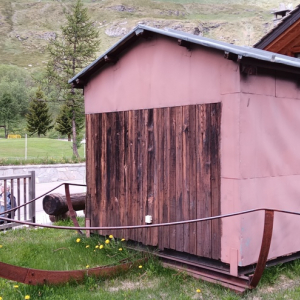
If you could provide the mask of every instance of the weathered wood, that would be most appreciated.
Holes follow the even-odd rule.
[[[154,179],[153,181],[154,175],[154,110],[152,109],[150,110],[149,110],[147,126],[148,134],[148,145],[147,166],[147,201],[146,214],[144,215],[152,215],[153,217],[154,210],[153,212],[154,190]],[[148,231],[147,229],[147,244],[151,244],[152,238],[153,230],[149,229]]]
[[[183,169],[183,163],[182,140],[183,125],[182,112],[182,107],[177,107],[176,110],[176,138],[175,136],[176,142],[176,181],[175,179],[176,185],[176,221],[183,221],[183,173],[182,175]],[[176,225],[176,250],[183,251],[184,237],[183,225]]]
[[[219,143],[220,139],[221,105],[222,104],[218,103],[211,106],[211,135],[210,140],[211,148],[210,147],[211,158],[211,216],[221,215],[220,200],[220,152],[219,154],[220,147]],[[214,259],[219,259],[221,252],[221,220],[220,219],[216,220],[213,220],[211,226],[212,245],[211,250],[213,260]]]
[[[170,108],[166,108],[164,111],[164,135],[165,133],[164,142],[164,149],[165,149],[163,157],[164,171],[164,176],[163,185],[164,191],[162,204],[163,214],[163,223],[169,222],[170,218],[169,215],[170,193],[169,189],[170,185],[170,129]],[[170,228],[171,227],[167,226],[163,228],[161,239],[162,247],[167,249],[171,247],[169,246],[170,240]]]
[[[190,149],[189,142],[189,136],[191,128],[190,129],[189,110],[189,106],[184,106],[182,109],[183,116],[182,149],[182,159],[183,157],[182,164],[183,162],[182,169],[182,188],[183,194],[182,199],[183,197],[182,210],[183,220],[190,220],[190,209],[189,205],[190,199],[190,175],[189,170],[190,166],[189,149]],[[184,252],[190,253],[190,224],[184,224],[183,227],[183,236],[184,240],[183,242]]]
[[[66,196],[63,195],[58,193],[52,193],[54,194],[49,194],[44,197],[43,200],[43,208],[45,212],[49,215],[53,215],[56,216],[64,214],[68,211],[68,207],[67,203]],[[71,194],[71,200],[74,210],[78,211],[79,210],[84,210],[85,208],[86,193],[77,193],[75,194]]]
[[[176,109],[177,108],[174,107],[170,108],[170,150],[169,148],[170,158],[169,163],[170,173],[169,178],[170,176],[169,187],[169,214],[170,222],[172,222],[177,221],[176,216],[176,179],[175,181],[176,177]],[[171,226],[170,229],[170,244],[169,244],[171,249],[176,249],[176,226]]]
[[[141,159],[142,159],[143,169],[142,175],[143,177],[143,182],[142,187],[143,191],[142,196],[142,203],[141,203],[143,211],[141,211],[141,220],[142,224],[145,224],[144,218],[147,213],[148,191],[148,135],[149,137],[148,124],[149,110],[143,110],[143,122],[142,124],[143,128],[144,140],[143,153]],[[141,240],[145,245],[147,242],[148,231],[147,229],[143,229],[142,233],[143,235]]]
[[[87,118],[88,155],[93,157],[87,157],[87,179],[88,189],[91,199],[92,225],[97,226],[137,225],[145,223],[145,216],[150,214],[153,218],[153,223],[179,221],[211,216],[220,210],[220,166],[219,149],[221,105],[217,103],[190,106],[148,109],[132,111],[96,114]],[[162,249],[172,249],[211,258],[220,259],[220,244],[221,230],[219,221],[213,222],[209,221],[204,223],[170,226],[171,227],[117,231],[113,232],[115,236],[141,242],[146,245],[158,246]],[[101,231],[104,236],[113,233]]]
[[[190,161],[189,166],[189,192],[190,199],[189,204],[189,219],[196,219],[197,217],[197,170],[196,159],[197,155],[196,138],[196,112],[197,106],[193,105],[189,107],[189,157],[188,157]],[[192,222],[189,226],[190,233],[189,234],[189,253],[196,255],[197,253],[197,224]]]

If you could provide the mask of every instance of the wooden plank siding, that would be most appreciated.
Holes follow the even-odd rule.
[[[91,226],[109,226],[144,225],[145,215],[151,215],[154,223],[162,223],[207,217],[220,214],[220,157],[219,153],[221,112],[221,103],[185,106],[86,115],[87,133],[87,199],[91,213]],[[117,237],[140,242],[146,245],[157,246],[161,249],[170,249],[215,259],[220,259],[221,229],[220,220],[189,224],[170,226],[161,228],[126,230],[109,232],[105,231],[98,232],[103,235],[113,234]]]

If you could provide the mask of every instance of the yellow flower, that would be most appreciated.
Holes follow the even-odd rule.
[[[20,287],[17,285],[12,286],[15,288],[16,288]]]
[[[24,299],[27,300],[31,299],[30,298],[29,294],[28,296],[27,294]]]
[[[4,300],[3,299],[0,295],[0,300]]]
[[[88,265],[86,265],[87,270],[90,266]]]
[[[201,290],[199,289],[196,290],[197,293],[201,293]]]
[[[142,267],[142,265],[139,265],[140,270]]]
[[[121,240],[122,242],[125,241],[125,238],[122,238]]]
[[[99,248],[99,245],[96,245],[95,248]]]
[[[102,245],[101,244],[99,248],[101,249],[105,246]]]
[[[77,238],[76,241],[78,243],[82,240],[79,238]]]
[[[122,251],[124,249],[120,248],[119,247],[119,251]]]
[[[87,245],[86,244],[86,248],[89,248],[91,246]]]
[[[109,238],[112,239],[113,239],[113,235],[109,235]]]
[[[0,245],[0,249],[1,248],[4,246]]]
[[[104,242],[107,244],[111,243],[110,242],[108,239]]]

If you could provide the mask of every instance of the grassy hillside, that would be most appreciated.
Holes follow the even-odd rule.
[[[251,46],[273,26],[271,11],[279,7],[281,1],[273,0],[164,0],[157,1],[144,0],[83,0],[95,25],[99,30],[101,38],[101,44],[98,54],[104,51],[139,23],[160,28],[168,27],[193,33],[195,27],[198,27],[204,36],[240,45]],[[0,0],[0,62],[6,64],[14,64],[29,69],[37,69],[43,66],[47,60],[45,48],[50,39],[59,34],[60,27],[65,21],[63,12],[76,0]],[[291,3],[295,6],[299,1],[292,0],[285,4]]]

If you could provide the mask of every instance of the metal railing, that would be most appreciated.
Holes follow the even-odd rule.
[[[24,174],[8,176],[4,176],[0,177],[1,189],[2,196],[0,216],[8,217],[9,219],[13,219],[14,221],[1,220],[0,221],[0,229],[6,229],[15,227],[21,225],[17,222],[13,222],[16,221],[22,221],[35,223],[36,216],[35,207],[35,201],[30,201],[35,199],[35,171],[32,171],[28,174]]]

